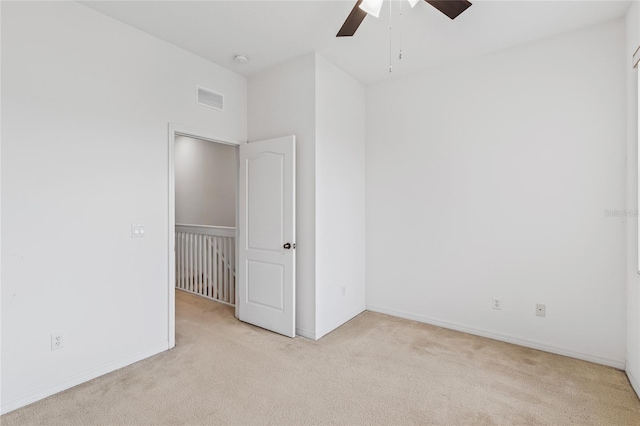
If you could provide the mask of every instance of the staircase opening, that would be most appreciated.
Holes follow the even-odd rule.
[[[236,146],[179,135],[176,134],[174,147],[175,169],[175,285],[176,289],[195,294],[228,305],[235,306],[236,298],[236,243],[237,169],[238,159]]]

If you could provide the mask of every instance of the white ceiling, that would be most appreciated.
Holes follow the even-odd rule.
[[[406,1],[393,1],[391,42],[392,46],[393,73],[389,73],[390,44],[389,19],[389,0],[385,1],[380,18],[367,16],[354,37],[336,38],[336,34],[356,0],[299,0],[277,1],[270,0],[248,1],[241,0],[219,1],[99,1],[81,2],[89,7],[237,72],[248,76],[299,55],[316,51],[365,84],[439,65],[500,50],[542,38],[623,16],[629,8],[630,1],[607,0],[603,1],[517,1],[470,0],[475,3],[453,22],[424,1],[411,10]],[[233,58],[237,53],[250,57],[250,63],[243,65],[234,63]],[[404,59],[397,61],[401,38]],[[402,22],[399,13],[402,6]]]

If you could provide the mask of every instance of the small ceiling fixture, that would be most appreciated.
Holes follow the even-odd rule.
[[[234,57],[234,61],[239,64],[244,64],[248,63],[249,60],[247,56],[243,55],[237,55]]]

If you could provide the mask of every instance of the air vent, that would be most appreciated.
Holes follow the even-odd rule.
[[[224,104],[224,99],[223,95],[202,87],[197,87],[197,103],[201,105],[220,110],[223,110]]]

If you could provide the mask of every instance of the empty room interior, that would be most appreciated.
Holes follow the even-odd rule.
[[[638,63],[640,59],[640,1],[439,0],[239,0],[235,1],[0,1],[1,190],[0,223],[0,421],[3,425],[222,424],[563,424],[640,425],[640,283],[638,209]]]

